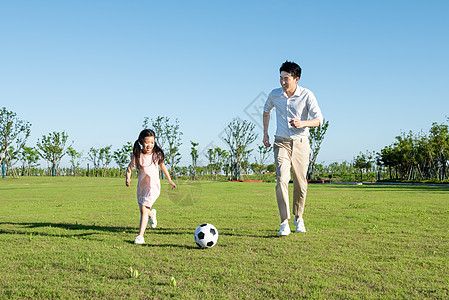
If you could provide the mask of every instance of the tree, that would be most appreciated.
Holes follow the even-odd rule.
[[[192,159],[192,164],[190,167],[190,173],[192,180],[196,180],[197,170],[197,163],[198,157],[199,157],[197,148],[199,145],[199,143],[196,143],[192,141],[190,141],[192,148],[191,146],[191,150],[190,154]]]
[[[247,155],[250,151],[249,146],[257,139],[258,135],[255,131],[255,124],[248,121],[236,118],[229,123],[225,129],[225,135],[224,140],[230,148],[230,153],[232,157],[233,163],[235,166],[233,169],[236,179],[240,180],[242,172],[242,165]]]
[[[169,118],[167,117],[163,117],[159,116],[155,118],[157,119],[151,119],[151,123],[152,129],[155,133],[156,137],[156,141],[158,145],[161,149],[165,150],[165,143],[167,138],[165,133],[165,129],[169,124]],[[142,125],[143,129],[148,129],[149,127],[149,123],[150,119],[147,117],[145,117]]]
[[[48,136],[44,135],[37,142],[37,146],[38,152],[41,157],[46,160],[52,164],[52,176],[59,175],[59,165],[62,158],[67,152],[66,143],[69,136],[64,132],[53,132],[48,134]]]
[[[179,120],[177,118],[174,124],[170,124],[170,120],[168,117],[164,117],[158,116],[155,120],[151,119],[151,123],[156,136],[156,140],[158,145],[164,152],[166,159],[168,167],[169,166],[171,175],[176,177],[176,167],[179,163],[181,159],[181,155],[179,152],[179,148],[181,145],[181,137],[183,134],[180,130],[179,124]],[[149,123],[149,119],[147,116],[144,120],[142,127],[145,129],[148,128]],[[167,142],[167,146],[165,145]]]
[[[255,173],[253,174],[258,174],[260,178],[261,180],[262,178],[262,173],[265,169],[265,166],[262,164],[260,164],[256,162],[250,165],[251,170]]]
[[[259,145],[258,148],[258,152],[259,156],[257,157],[256,155],[255,159],[255,163],[251,164],[251,169],[252,169],[254,173],[259,174],[261,179],[262,179],[262,172],[267,169],[266,168],[265,162],[268,157],[272,152],[273,148],[272,146],[268,147],[266,147],[263,145]]]
[[[411,130],[408,134],[401,133],[401,135],[396,137],[396,141],[394,144],[396,155],[398,159],[398,163],[396,167],[399,171],[401,177],[405,180],[409,180],[413,179],[414,175],[417,165],[417,139]]]
[[[415,135],[413,132],[405,133],[401,133],[401,135],[396,137],[396,141],[391,145],[383,148],[377,155],[377,160],[380,165],[387,168],[391,179],[394,170],[396,179],[407,180],[422,180],[426,179],[447,180],[449,171],[448,169],[449,149],[449,126],[446,124],[433,123],[428,135],[421,132]]]
[[[392,176],[392,171],[396,164],[396,159],[394,150],[392,146],[390,145],[391,146],[384,147],[378,155],[378,156],[377,160],[379,164],[387,168],[389,172],[389,176],[391,180]]]
[[[221,154],[222,166],[222,170],[227,178],[231,171],[231,157],[229,152],[225,150],[222,150]]]
[[[223,170],[227,161],[229,156],[229,152],[225,150],[218,147],[215,147],[214,152],[215,150],[217,160],[216,161],[215,170],[216,178],[222,169]]]
[[[97,149],[93,147],[92,146],[88,152],[88,160],[92,162],[93,164],[94,172],[96,177],[98,176],[97,171],[99,167],[99,153],[100,149]]]
[[[331,174],[331,178],[333,173],[337,173],[339,171],[340,167],[341,166],[337,163],[339,162],[334,162],[328,165],[329,171]]]
[[[256,162],[262,165],[264,165],[266,160],[268,157],[272,152],[273,148],[272,146],[268,147],[266,147],[263,145],[259,145],[258,147],[258,151],[259,157],[257,158],[256,156]]]
[[[179,148],[181,145],[181,136],[184,134],[180,130],[179,124],[179,120],[176,119],[174,124],[167,124],[164,129],[164,133],[163,136],[165,137],[167,144],[167,149],[165,152],[165,157],[166,155],[168,165],[169,165],[172,176],[176,177],[176,167],[179,163],[181,159],[181,155],[179,152]]]
[[[31,124],[27,121],[22,120],[18,118],[16,112],[8,111],[4,106],[0,111],[0,160],[3,169],[8,161],[14,176],[16,176],[13,166],[12,161],[20,152],[24,146],[27,140],[30,135],[31,129]]]
[[[247,176],[248,173],[249,175],[249,171],[251,167],[250,162],[249,163],[250,156],[254,149],[248,149],[248,150],[244,152],[243,158],[241,162],[241,168]]]
[[[130,154],[133,150],[133,145],[129,142],[126,143],[126,144],[122,146],[123,147],[119,149],[115,151],[114,150],[113,158],[114,160],[117,164],[119,168],[120,178],[122,175],[122,171],[130,161]]]
[[[307,178],[308,180],[312,179],[313,174],[314,170],[314,165],[316,161],[321,145],[324,139],[324,136],[327,131],[329,125],[329,121],[324,121],[322,125],[318,127],[313,127],[309,128],[309,132],[310,134],[309,138],[311,151],[310,156],[308,169],[307,174]]]
[[[181,175],[184,176],[188,175],[189,172],[188,167],[184,166],[182,167],[176,167],[176,173]]]
[[[101,164],[103,168],[103,177],[105,177],[107,168],[112,161],[112,155],[111,151],[112,145],[110,145],[99,149],[98,158],[98,159]]]
[[[39,157],[38,152],[32,147],[28,147],[24,146],[20,154],[20,158],[22,162],[22,176],[24,176],[25,172],[25,168],[27,171],[27,175],[30,176],[31,174],[31,168],[34,167],[38,166],[37,161],[38,163]]]
[[[441,124],[433,123],[430,132],[429,140],[434,157],[434,165],[436,165],[438,169],[435,173],[436,173],[436,177],[440,180],[446,180],[447,162],[449,158],[449,127],[445,124]]]
[[[354,167],[358,169],[360,171],[361,179],[362,180],[363,180],[362,171],[365,170],[367,174],[367,180],[369,180],[369,172],[372,167],[372,164],[373,154],[367,151],[365,152],[367,153],[360,153],[354,160],[354,164],[353,162]]]
[[[360,179],[363,180],[362,175],[363,169],[365,168],[366,160],[362,153],[361,153],[354,159],[353,166],[356,168],[360,171]]]
[[[228,152],[218,147],[214,147],[216,148],[211,148],[207,150],[207,155],[209,162],[208,168],[209,168],[211,174],[215,175],[215,180],[217,180],[218,176],[224,165],[228,156]]]
[[[276,171],[276,169],[275,164],[270,164],[266,166],[267,170],[267,171],[272,173]]]
[[[70,145],[67,149],[67,152],[70,157],[70,161],[72,169],[73,175],[76,176],[77,172],[78,168],[79,169],[81,157],[82,157],[82,153],[78,152],[71,146]]]

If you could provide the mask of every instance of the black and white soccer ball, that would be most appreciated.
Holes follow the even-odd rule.
[[[218,238],[218,232],[216,228],[211,224],[207,223],[204,223],[197,227],[195,231],[194,238],[195,242],[199,247],[204,248],[210,248],[214,246],[217,242]]]

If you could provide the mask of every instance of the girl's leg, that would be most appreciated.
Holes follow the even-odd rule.
[[[139,235],[142,236],[143,236],[144,233],[148,223],[148,218],[151,213],[150,210],[152,209],[149,207],[147,207],[143,205],[141,205],[140,208],[141,216],[140,220],[140,224]]]

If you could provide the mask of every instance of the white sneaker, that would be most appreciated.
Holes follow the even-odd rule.
[[[157,224],[156,213],[158,212],[154,209],[151,210],[152,215],[149,216],[149,224],[151,228],[156,228]]]
[[[294,221],[294,223],[296,227],[296,232],[306,232],[306,231],[303,218],[298,218],[297,220],[295,216]]]
[[[282,222],[280,226],[280,229],[278,233],[278,236],[288,236],[291,232],[290,228],[289,227],[288,220],[287,220],[283,222]]]
[[[145,242],[144,237],[139,235],[135,238],[134,244],[144,244]]]

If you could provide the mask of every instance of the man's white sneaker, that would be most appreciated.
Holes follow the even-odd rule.
[[[134,243],[135,244],[143,244],[145,243],[144,238],[144,237],[139,235],[139,236],[136,237]]]
[[[158,212],[154,209],[151,210],[152,215],[149,216],[149,224],[151,228],[156,228],[157,224],[156,213]]]
[[[278,233],[278,236],[288,236],[291,232],[290,228],[289,227],[288,220],[287,220],[283,222],[282,222],[280,226],[280,229]]]
[[[297,220],[295,216],[294,223],[296,227],[296,232],[306,232],[305,226],[304,223],[303,218],[298,218]]]

